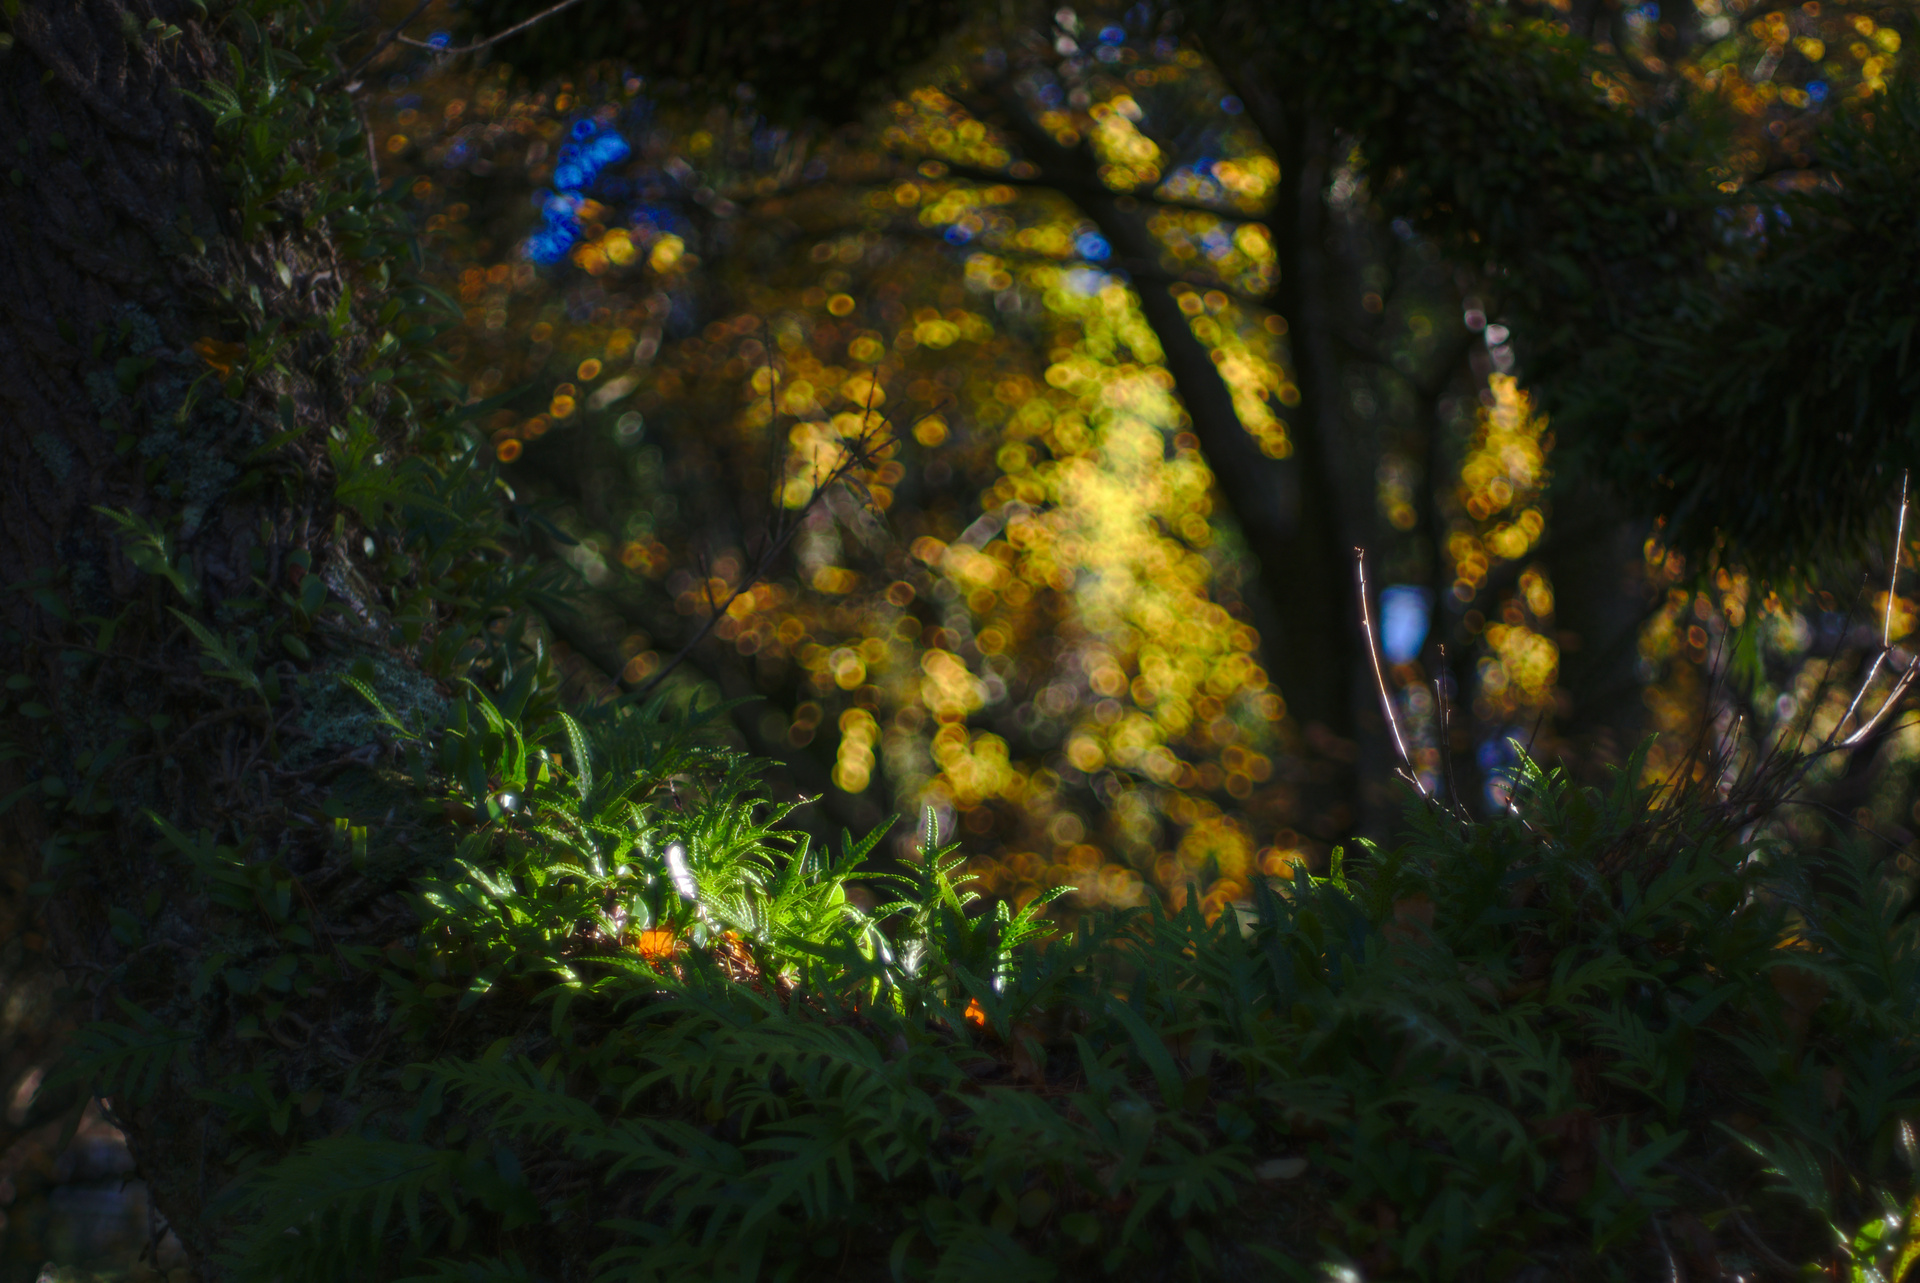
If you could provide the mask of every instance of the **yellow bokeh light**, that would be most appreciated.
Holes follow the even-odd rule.
[[[980,853],[998,861],[993,890],[1017,898],[1070,879],[1090,905],[1139,903],[1161,845],[1210,842],[1224,854],[1198,888],[1210,913],[1262,872],[1253,851],[1299,846],[1229,832],[1222,815],[1240,806],[1278,808],[1281,696],[1269,687],[1232,581],[1220,577],[1211,478],[1133,289],[1083,257],[1084,225],[1039,200],[995,131],[943,95],[927,92],[891,108],[902,147],[917,148],[911,181],[818,191],[852,217],[804,243],[798,278],[743,269],[732,256],[706,267],[681,238],[645,226],[602,228],[624,210],[584,208],[570,267],[599,276],[591,311],[570,312],[532,264],[472,265],[457,286],[493,375],[484,396],[539,375],[501,345],[523,345],[576,380],[552,390],[546,415],[489,422],[501,458],[513,458],[541,432],[631,396],[616,433],[642,467],[673,422],[652,405],[697,394],[721,412],[702,422],[716,450],[775,447],[767,484],[789,510],[832,515],[818,538],[811,514],[786,571],[731,602],[711,628],[714,640],[788,672],[800,707],[766,734],[829,753],[836,790],[888,789],[882,807],[948,807]],[[1283,458],[1292,448],[1282,416],[1300,397],[1287,371],[1283,322],[1237,302],[1264,294],[1275,260],[1268,227],[1248,220],[1279,179],[1271,159],[1242,154],[1176,173],[1143,129],[1145,79],[1127,74],[1087,103],[1050,114],[1046,129],[1087,141],[1106,181],[1122,188],[1157,183],[1238,216],[1183,209],[1168,235],[1212,284],[1184,290],[1186,307],[1262,451]],[[742,580],[745,553],[715,550],[711,569],[691,565],[680,531],[641,504],[621,528],[586,532],[581,547],[623,580],[649,579],[697,623]],[[675,324],[680,278],[698,267],[738,311],[706,315],[691,335]],[[629,640],[622,675],[648,681],[664,664],[650,639]],[[905,448],[864,458],[823,503],[822,483],[884,433]],[[1011,169],[1012,182],[964,182],[961,167]],[[560,135],[550,100],[529,118],[546,141]],[[876,216],[935,234],[893,239]],[[466,124],[493,110],[472,93]],[[659,281],[620,272],[644,259]],[[1029,714],[1052,725],[1031,736]]]
[[[655,273],[664,273],[671,270],[681,261],[685,253],[685,244],[681,237],[670,234],[661,236],[654,244],[649,254],[648,261],[649,266]]]

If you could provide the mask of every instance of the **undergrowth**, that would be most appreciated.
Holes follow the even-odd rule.
[[[1209,923],[1193,905],[1096,914],[1051,939],[1035,905],[984,912],[931,823],[922,860],[891,876],[859,871],[879,832],[830,857],[777,826],[787,810],[756,797],[753,763],[701,743],[703,716],[621,704],[523,721],[530,679],[496,697],[473,685],[437,733],[386,721],[448,804],[479,820],[444,866],[417,883],[418,941],[356,963],[379,973],[418,1058],[402,1070],[402,1101],[252,1170],[231,1192],[250,1229],[230,1245],[235,1276],[250,1279],[1052,1278],[1233,1276],[1514,1279],[1530,1263],[1573,1278],[1792,1276],[1807,1262],[1898,1280],[1920,1250],[1907,1231],[1920,1085],[1913,1049],[1920,968],[1904,882],[1858,844],[1808,854],[1747,839],[1698,798],[1660,806],[1624,772],[1611,794],[1578,788],[1529,764],[1516,813],[1474,825],[1415,809],[1404,841],[1268,887]],[[477,1054],[432,1054],[461,1011],[506,1030]],[[860,909],[854,885],[880,890],[884,903]]]

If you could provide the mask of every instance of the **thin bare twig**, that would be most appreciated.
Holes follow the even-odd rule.
[[[1904,543],[1904,533],[1908,504],[1909,474],[1903,470],[1901,499],[1896,526],[1896,531],[1889,562],[1889,594],[1883,614],[1883,649],[1891,644],[1892,608]]]
[[[880,420],[881,431],[866,430],[845,449],[845,456],[822,477],[816,470],[813,491],[799,512],[790,518],[782,511],[774,519],[765,548],[724,602],[716,602],[709,575],[704,589],[709,607],[708,617],[695,634],[633,693],[640,699],[652,691],[701,644],[727,613],[731,605],[769,575],[775,562],[804,524],[808,514],[834,484],[848,480],[849,474],[897,442],[897,438],[884,431],[885,419]],[[872,417],[872,392],[865,413]]]
[[[1891,651],[1891,631],[1908,505],[1909,474],[1903,472],[1901,498],[1895,537],[1889,562],[1889,584],[1883,612],[1882,650],[1871,666],[1848,710],[1850,717]],[[1920,664],[1910,660],[1907,668],[1882,702],[1878,710],[1841,743],[1843,747],[1854,747],[1868,736],[1912,683]]]
[[[421,41],[395,33],[399,42],[408,46],[427,50],[450,57],[477,52],[511,36],[519,33],[577,4],[581,0],[561,0],[557,4],[517,24],[491,36],[457,48],[436,46],[429,41]]]
[[[343,69],[323,84],[323,89],[330,88],[337,84],[348,85],[349,92],[358,87],[354,77],[399,38],[402,30],[429,7],[433,0],[421,0],[402,21],[375,43],[372,49],[349,67]]]
[[[1896,537],[1890,567],[1889,591],[1883,612],[1883,634],[1882,651],[1875,658],[1843,714],[1829,733],[1823,747],[1831,747],[1842,728],[1853,717],[1885,659],[1890,641],[1891,617],[1899,562],[1900,544],[1903,537],[1907,502],[1907,476],[1903,473],[1902,497],[1896,528]],[[1865,593],[1865,580],[1863,576],[1861,594]],[[1851,611],[1848,618],[1849,628],[1851,624]]]
[[[1001,170],[977,166],[936,156],[926,156],[921,163],[931,162],[944,167],[946,173],[935,177],[952,177],[958,181],[1060,191],[1068,194],[1110,199],[1129,198],[1158,208],[1207,214],[1241,223],[1267,218],[1267,213],[1221,207],[1207,202],[1156,196],[1157,186],[1118,190],[1098,182],[1078,181],[1041,170],[1033,175],[1016,174],[1010,169]]]
[[[1882,650],[1868,667],[1843,714],[1814,746],[1802,749],[1799,744],[1809,733],[1830,679],[1826,673],[1803,703],[1803,720],[1797,733],[1791,726],[1752,766],[1749,780],[1768,779],[1772,800],[1762,807],[1768,811],[1783,803],[1799,787],[1816,762],[1831,753],[1856,749],[1871,738],[1920,677],[1920,658],[1909,659],[1906,667],[1873,711],[1848,734],[1841,735],[1860,708],[1891,652],[1891,625],[1903,544],[1911,478],[1903,473],[1901,498],[1889,571],[1889,586],[1882,619]],[[1750,788],[1736,796],[1731,788],[1722,792],[1727,804],[1737,810],[1759,806],[1758,791]],[[1850,633],[1865,590],[1866,579],[1843,619],[1842,638]]]
[[[1371,614],[1371,601],[1367,583],[1364,548],[1355,547],[1356,571],[1363,633],[1381,705],[1404,776],[1408,779],[1423,797],[1431,801],[1432,797],[1412,763],[1385,678]]]
[[[1465,815],[1466,811],[1458,793],[1453,760],[1451,732],[1451,710],[1444,687],[1451,673],[1447,658],[1445,644],[1438,646],[1441,674],[1433,679],[1436,702],[1437,734],[1443,779],[1450,804],[1457,814]]]

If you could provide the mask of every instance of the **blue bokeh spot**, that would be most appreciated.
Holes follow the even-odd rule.
[[[607,132],[598,136],[585,148],[587,159],[592,163],[602,167],[627,159],[631,154],[631,148],[618,133]]]
[[[1427,588],[1410,585],[1391,585],[1382,590],[1380,596],[1381,628],[1381,646],[1387,661],[1396,665],[1412,662],[1419,654],[1430,628],[1431,592]]]
[[[593,120],[582,117],[569,128],[570,141],[558,148],[553,179],[555,191],[535,193],[535,202],[544,217],[545,227],[528,238],[522,253],[532,261],[549,264],[561,261],[579,238],[582,228],[578,214],[582,201],[581,193],[593,186],[603,169],[632,155],[631,147],[616,131],[604,130]]]

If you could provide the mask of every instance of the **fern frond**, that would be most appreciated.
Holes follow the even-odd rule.
[[[174,1029],[122,996],[115,1001],[127,1018],[126,1022],[101,1021],[88,1024],[77,1032],[47,1079],[48,1087],[79,1083],[93,1094],[141,1101],[150,1098],[160,1089],[170,1069],[187,1070],[198,1035],[194,1031]]]

